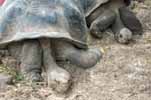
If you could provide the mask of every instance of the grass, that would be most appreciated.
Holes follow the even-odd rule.
[[[23,75],[16,70],[6,66],[5,67],[2,63],[0,66],[0,73],[3,73],[8,74],[13,76],[14,80],[14,82],[22,81],[23,79]]]

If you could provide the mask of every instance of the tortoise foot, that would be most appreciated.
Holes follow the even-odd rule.
[[[69,88],[71,84],[71,80],[70,82],[71,78],[70,73],[65,70],[61,68],[58,67],[51,70],[48,70],[47,76],[48,75],[47,77],[48,81],[47,79],[48,83],[48,86],[53,90],[58,93],[65,93]]]
[[[89,68],[95,66],[99,60],[100,60],[102,55],[101,56],[101,52],[97,49],[89,49],[87,50],[76,50],[72,53],[68,55],[68,59],[71,63],[83,68]]]
[[[92,67],[97,64],[97,62],[101,59],[102,55],[100,51],[101,50],[95,49],[80,49],[74,46],[74,45],[64,41],[56,41],[56,45],[55,43],[56,48],[55,52],[56,56],[56,60],[61,61],[69,61],[70,63],[83,68],[88,68]]]

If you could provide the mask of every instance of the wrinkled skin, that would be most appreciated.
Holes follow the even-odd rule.
[[[20,65],[21,72],[24,76],[26,80],[39,82],[37,81],[42,81],[43,79],[41,75],[42,71],[42,66],[44,66],[47,73],[47,81],[49,86],[54,90],[62,93],[66,91],[67,91],[70,86],[71,82],[71,74],[67,71],[59,66],[56,61],[61,60],[67,61],[80,67],[84,68],[88,68],[93,66],[100,60],[101,56],[101,54],[99,50],[95,49],[90,49],[84,48],[86,49],[81,49],[77,47],[68,41],[68,42],[64,40],[59,39],[47,38],[41,38],[37,39],[33,39],[29,40],[30,39],[25,39],[24,41],[13,43],[8,44],[8,49],[11,55],[13,56],[19,61]],[[115,36],[116,36],[119,42],[124,43],[131,39],[131,35],[132,35],[131,31],[129,29],[125,28],[119,16],[117,9],[119,7],[115,1],[115,9],[113,9],[113,11],[108,10],[103,12],[105,13],[100,12],[99,16],[93,16],[95,17],[90,27],[91,32],[95,35],[101,37],[102,31],[104,31],[113,24],[112,29],[116,34]],[[92,18],[87,18],[87,19],[88,24],[91,19]],[[78,23],[75,27],[79,27]],[[21,10],[15,10],[17,11],[15,12],[19,11]]]
[[[62,40],[48,39],[43,39],[35,40],[37,39],[33,40],[27,40],[23,41],[20,43],[13,43],[8,46],[9,51],[13,57],[15,57],[20,63],[20,67],[21,71],[24,76],[26,80],[40,82],[38,81],[42,81],[41,73],[42,71],[42,66],[44,66],[47,73],[47,78],[48,84],[51,88],[57,92],[62,93],[63,93],[68,90],[69,86],[70,88],[71,80],[71,76],[69,72],[59,66],[56,61],[60,59],[66,61],[68,60],[71,63],[83,68],[88,68],[93,66],[100,60],[101,54],[99,50],[95,49],[86,49],[88,50],[79,49],[75,47],[71,44],[67,42]]]
[[[120,43],[125,44],[129,43],[132,39],[134,34],[135,35],[141,35],[142,33],[142,28],[141,24],[137,18],[136,17],[134,13],[129,10],[126,6],[126,3],[122,0],[109,0],[111,1],[99,7],[94,11],[86,18],[88,25],[88,26],[90,29],[91,34],[95,37],[100,38],[102,38],[103,34],[104,32],[105,34],[106,29],[110,28],[113,32],[116,40]]]
[[[101,58],[101,54],[99,50],[97,49],[82,48],[77,47],[74,43],[70,43],[72,42],[65,39],[63,40],[58,38],[58,39],[51,37],[53,38],[45,38],[41,37],[36,39],[30,38],[32,39],[26,39],[16,42],[12,42],[8,44],[8,50],[11,56],[15,57],[19,63],[20,67],[20,70],[26,80],[34,82],[38,82],[43,80],[42,75],[41,77],[42,69],[46,68],[45,69],[47,74],[47,80],[48,84],[51,88],[57,92],[63,93],[68,90],[71,84],[71,74],[60,66],[57,63],[58,60],[62,60],[67,61],[80,67],[85,68],[93,67],[100,59]],[[13,5],[14,9],[11,8],[12,6],[9,8],[6,14],[4,12],[4,14],[6,18],[4,19],[10,18],[9,22],[12,18],[11,13],[14,17],[15,19],[18,14],[22,9],[17,8],[21,5],[15,6],[16,1]],[[46,24],[45,22],[50,21],[46,18],[51,16],[40,16],[40,19],[45,21],[41,21],[40,25]],[[3,23],[1,23],[0,31],[2,34],[4,30],[5,32],[5,27],[2,26],[6,26],[4,21]],[[82,20],[81,16],[72,16],[74,14],[71,9],[71,12],[67,12],[72,15],[71,16],[72,18],[77,17],[77,19]],[[75,22],[76,26],[79,27],[79,23]],[[8,4],[12,2],[13,1],[8,0]],[[32,15],[35,17],[33,19],[39,15]],[[20,1],[22,4],[21,0],[18,0],[20,4]],[[86,26],[85,22],[83,26]],[[78,27],[77,29],[81,31]],[[76,35],[78,36],[76,37],[82,37],[80,36]],[[60,33],[59,27],[57,31],[59,30]],[[44,15],[48,15],[46,14],[44,13]],[[42,33],[40,34],[44,34],[46,33]],[[26,20],[26,19],[27,18],[23,19]],[[33,29],[32,26],[31,29]],[[36,31],[38,30],[33,30]]]

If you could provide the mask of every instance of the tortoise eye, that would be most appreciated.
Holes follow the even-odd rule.
[[[123,37],[120,33],[119,37],[122,38]]]

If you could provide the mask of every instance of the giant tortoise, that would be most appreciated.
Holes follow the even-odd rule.
[[[127,6],[130,5],[131,1],[132,0],[88,0],[87,5],[89,5],[90,6],[86,6],[85,14],[88,26],[92,35],[98,38],[101,38],[103,33],[105,33],[106,29],[111,28],[117,41],[121,43],[127,44],[131,39],[132,41],[132,36],[135,35],[141,35],[142,33],[142,26],[140,22],[135,15]]]
[[[90,50],[87,45],[87,36],[88,30],[85,18],[85,14],[83,8],[83,6],[80,0],[5,0],[4,4],[0,7],[0,45],[6,45],[11,55],[18,59],[20,66],[21,71],[25,78],[32,81],[42,81],[41,74],[42,66],[44,66],[46,70],[47,74],[48,85],[53,89],[59,92],[63,92],[67,90],[70,84],[71,77],[69,72],[59,66],[55,61],[60,59],[64,60],[81,67],[86,68],[94,66],[99,60],[101,56],[100,51],[94,48]]]

